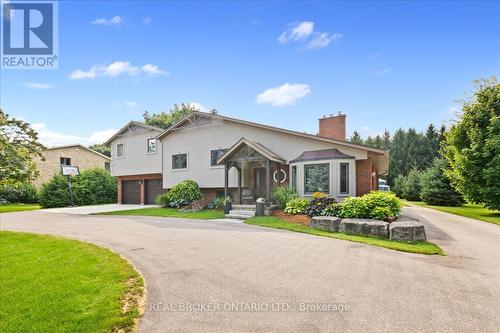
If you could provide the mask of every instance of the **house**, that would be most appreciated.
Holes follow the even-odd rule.
[[[214,114],[196,111],[190,114],[166,130],[133,121],[127,124],[105,143],[111,146],[112,155],[111,173],[118,178],[118,202],[152,204],[157,196],[182,181],[190,178],[198,183],[204,195],[205,204],[217,196],[232,195],[236,203],[249,203],[262,196],[270,203],[273,188],[279,186],[290,186],[301,196],[309,196],[316,192],[323,192],[334,196],[340,201],[347,196],[361,195],[378,188],[378,176],[388,173],[388,151],[355,144],[345,141],[346,116],[342,114],[326,116],[319,120],[319,135],[313,135]]]
[[[71,145],[56,146],[45,149],[42,153],[44,160],[40,159],[36,161],[39,174],[37,178],[33,180],[33,185],[39,189],[42,185],[42,184],[48,181],[56,174],[60,174],[62,165],[69,165],[78,166],[81,171],[87,169],[99,167],[109,170],[110,168],[111,159],[108,157],[80,144],[69,144]]]

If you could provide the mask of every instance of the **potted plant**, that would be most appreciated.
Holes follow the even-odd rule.
[[[223,200],[224,208],[224,212],[225,214],[229,214],[229,213],[232,208],[232,200],[230,196],[226,196]]]
[[[266,199],[264,198],[258,198],[256,201],[256,216],[264,216],[265,214],[265,209]]]

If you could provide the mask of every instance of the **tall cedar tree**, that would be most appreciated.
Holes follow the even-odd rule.
[[[450,206],[458,206],[462,205],[464,201],[463,196],[452,187],[449,179],[445,174],[445,170],[449,169],[449,166],[446,160],[442,158],[436,158],[431,166],[424,171],[421,176],[421,185],[420,198],[426,203],[431,205]]]

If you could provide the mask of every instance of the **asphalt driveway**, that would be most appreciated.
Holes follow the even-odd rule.
[[[91,216],[29,212],[4,214],[0,216],[0,229],[62,235],[98,244],[112,249],[132,261],[145,277],[148,295],[145,315],[140,324],[140,332],[279,331],[317,332],[322,331],[384,331],[388,332],[411,331],[498,332],[500,307],[499,226],[422,208],[406,208],[406,214],[420,216],[427,225],[429,238],[443,247],[448,256],[431,256],[403,253],[367,245],[303,234],[232,223],[167,218],[110,216]]]

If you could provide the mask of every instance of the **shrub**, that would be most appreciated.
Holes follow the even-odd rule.
[[[321,192],[314,192],[312,195],[313,199],[317,199],[326,197],[327,195],[325,193]]]
[[[41,189],[39,197],[41,206],[45,208],[60,207],[64,207],[70,205],[71,201],[70,196],[68,189],[68,183],[66,177],[59,175],[55,175],[50,181],[44,184]]]
[[[391,187],[391,191],[397,195],[398,197],[403,198],[403,191],[405,178],[403,175],[399,175],[395,178],[394,183],[395,184]]]
[[[296,198],[291,200],[286,204],[284,211],[284,212],[288,214],[303,214],[308,203],[308,199],[302,198]]]
[[[38,202],[37,192],[36,188],[32,185],[28,183],[12,183],[0,185],[0,199],[13,203],[34,203]]]
[[[73,192],[74,203],[78,205],[86,205],[112,203],[116,202],[117,186],[117,182],[115,178],[110,175],[108,171],[98,168],[82,171],[81,176],[72,177],[71,180]],[[39,196],[41,205],[45,208],[58,207],[63,207],[71,204],[71,200],[69,191],[67,178],[61,175],[55,175],[51,180],[43,185]]]
[[[170,191],[158,197],[158,201],[164,206],[169,206],[179,208],[183,206],[187,205],[193,202],[194,200],[198,200],[202,198],[202,194],[197,183],[192,180],[185,180],[172,187]]]
[[[415,201],[420,201],[421,182],[420,181],[421,176],[421,172],[414,168],[413,168],[404,179],[402,191],[402,197],[408,200]]]
[[[224,198],[220,197],[217,197],[211,201],[207,206],[208,209],[220,209],[224,207]]]
[[[449,167],[447,161],[443,159],[435,159],[432,166],[423,172],[421,179],[421,191],[420,195],[422,200],[426,203],[431,205],[452,206],[459,206],[463,204],[464,200],[463,196],[459,193],[451,186],[449,178],[445,174],[444,170]]]
[[[334,203],[329,205],[323,210],[321,215],[328,216],[332,216],[341,217],[342,215],[343,205],[340,203]]]
[[[111,176],[109,172],[101,168],[95,168],[82,171],[80,175],[72,179],[73,191],[75,199],[75,203],[78,205],[92,205],[99,204],[116,203],[117,193],[117,182],[116,178]]]
[[[342,217],[351,218],[369,218],[370,216],[368,208],[366,204],[365,200],[361,199],[361,197],[346,197],[342,203],[342,214],[341,212]]]
[[[352,198],[354,197],[349,197],[344,200],[342,204],[342,211],[341,213],[342,217],[351,218],[371,218],[381,220],[385,220],[389,218],[394,218],[398,216],[401,209],[401,201],[391,192],[373,191],[360,197]]]
[[[276,202],[282,209],[286,208],[286,204],[293,199],[298,198],[298,196],[296,192],[291,188],[287,186],[282,186],[275,188],[273,192],[273,197]]]
[[[330,196],[322,196],[324,197],[314,198],[308,203],[306,207],[305,212],[309,217],[312,217],[322,215],[322,214],[326,207],[336,202],[335,198]]]

